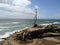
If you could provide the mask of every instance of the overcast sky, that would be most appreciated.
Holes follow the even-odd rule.
[[[15,18],[20,18],[27,19],[25,18],[29,19],[33,19],[35,14],[35,9],[37,6],[38,10],[38,18],[41,19],[60,19],[60,0],[0,0],[0,19],[3,18],[12,18],[10,19],[14,18],[17,19]]]

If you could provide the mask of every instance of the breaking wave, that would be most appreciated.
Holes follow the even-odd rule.
[[[60,22],[53,22],[53,24],[60,24]]]
[[[18,24],[22,22],[7,22],[9,23],[5,22],[7,23],[0,23],[0,25],[7,25],[14,24]]]
[[[12,34],[16,32],[18,32],[25,29],[30,28],[28,27],[18,30],[16,30],[12,32],[7,32],[3,35],[0,35],[0,41],[4,41],[3,40],[2,38],[6,38],[10,36]]]
[[[49,25],[53,24],[56,25],[60,25],[60,22],[51,22],[53,23],[49,23],[39,24],[42,25]]]

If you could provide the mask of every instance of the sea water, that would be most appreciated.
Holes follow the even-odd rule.
[[[27,28],[25,27],[30,27],[34,25],[34,20],[32,19],[0,19],[0,38],[5,38],[9,36],[11,34],[17,31],[22,31],[20,30]],[[60,24],[60,20],[58,19],[38,19],[37,22],[39,25],[43,25],[54,24],[58,24],[59,25]]]

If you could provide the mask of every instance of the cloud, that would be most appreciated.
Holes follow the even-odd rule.
[[[40,7],[38,5],[34,5],[36,6],[34,7],[38,9]]]
[[[24,7],[30,5],[32,3],[28,0],[14,0],[13,3],[13,5],[24,6]]]
[[[27,0],[0,0],[0,4],[1,3],[12,5],[24,6],[25,4],[25,6],[31,4],[31,2]]]
[[[34,15],[34,11],[32,9],[27,6],[31,4],[32,3],[28,0],[0,0],[0,19],[1,17],[4,18],[13,18],[11,17],[16,18],[22,18],[22,17],[27,18],[30,17],[28,18],[33,18],[32,14],[33,15]],[[3,16],[2,17],[2,15],[3,15]],[[24,16],[25,16],[26,17],[24,17]]]
[[[0,0],[0,3],[8,4],[12,5],[14,0]]]

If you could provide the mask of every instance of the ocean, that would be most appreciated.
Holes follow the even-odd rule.
[[[34,20],[32,19],[0,19],[0,38],[4,38],[8,37],[8,36],[16,31],[20,31],[25,28],[27,28],[33,26],[34,22]],[[54,24],[58,24],[59,25],[60,24],[60,20],[58,19],[38,19],[37,22],[39,25],[43,25]]]

